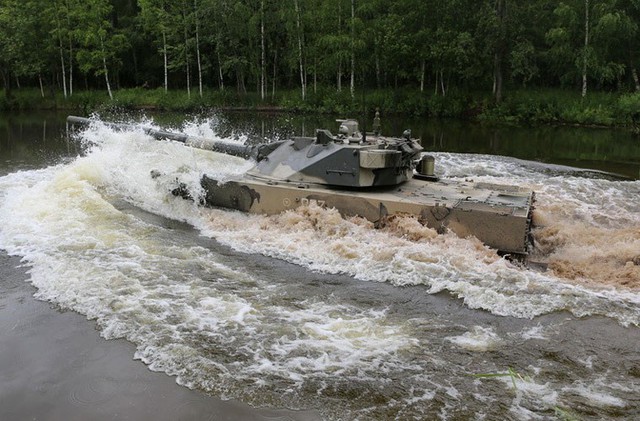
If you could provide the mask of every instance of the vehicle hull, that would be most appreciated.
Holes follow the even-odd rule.
[[[206,206],[229,208],[251,213],[273,215],[314,201],[322,206],[336,209],[344,216],[359,216],[378,224],[384,223],[385,218],[394,215],[413,215],[423,224],[442,233],[448,230],[463,238],[473,236],[488,246],[504,253],[523,255],[528,254],[530,243],[531,215],[533,207],[534,191],[518,187],[467,181],[426,181],[415,177],[399,186],[385,188],[344,190],[306,183],[294,183],[251,177],[221,183],[204,175],[201,183],[207,195],[204,200]]]

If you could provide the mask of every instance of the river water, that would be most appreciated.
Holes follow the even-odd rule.
[[[269,217],[201,207],[170,194],[177,177],[196,193],[201,174],[224,179],[249,170],[250,162],[152,139],[139,131],[117,132],[98,124],[66,140],[63,115],[30,116],[2,120],[5,133],[0,142],[0,249],[23,260],[36,297],[93,319],[105,339],[124,338],[135,346],[134,358],[146,363],[149,369],[175,376],[177,383],[222,399],[240,401],[256,407],[312,410],[324,419],[633,419],[640,413],[640,140],[621,131],[576,128],[496,129],[450,123],[391,120],[382,126],[392,134],[409,124],[436,158],[438,176],[525,186],[536,190],[534,259],[547,268],[525,268],[505,260],[475,240],[434,234],[408,217],[379,231],[357,217],[345,221],[334,211],[313,206]],[[236,143],[311,133],[315,127],[332,127],[331,119],[235,114],[200,117],[158,116],[143,122]],[[150,178],[151,170],[161,170],[161,177]]]

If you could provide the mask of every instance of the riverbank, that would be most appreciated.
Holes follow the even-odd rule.
[[[640,132],[640,94],[619,94],[603,92],[593,92],[583,98],[576,92],[561,90],[539,90],[531,89],[510,91],[499,105],[487,93],[471,92],[451,92],[445,97],[412,89],[382,90],[371,90],[352,98],[348,90],[340,92],[323,88],[309,92],[304,102],[297,90],[281,91],[269,95],[263,100],[256,92],[239,95],[232,91],[205,90],[201,97],[196,90],[189,94],[185,91],[135,88],[117,90],[111,100],[106,91],[77,91],[66,98],[59,93],[45,92],[44,98],[38,89],[13,90],[9,99],[3,91],[0,95],[0,109],[13,110],[60,109],[78,111],[85,113],[119,110],[148,110],[186,112],[196,112],[213,108],[232,111],[290,112],[352,115],[371,114],[378,108],[384,115],[397,114],[444,118],[452,118],[489,123],[528,125],[540,124],[612,127],[621,127]]]

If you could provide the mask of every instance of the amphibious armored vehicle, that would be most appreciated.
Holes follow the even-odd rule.
[[[241,177],[222,183],[206,175],[202,176],[201,183],[206,194],[202,201],[207,206],[228,208],[253,213],[276,214],[314,201],[322,206],[336,208],[344,216],[357,215],[381,225],[392,215],[413,215],[423,224],[440,232],[451,231],[461,237],[474,236],[487,245],[507,254],[527,255],[530,245],[530,233],[534,194],[531,190],[515,186],[438,179],[434,173],[434,157],[425,154],[419,143],[408,130],[400,137],[388,137],[380,135],[377,130],[373,133],[360,132],[356,120],[337,120],[340,124],[337,136],[325,129],[317,130],[315,137],[294,137],[287,140],[255,145],[243,145],[193,137],[182,134],[143,128],[146,133],[156,138],[182,142],[189,146],[242,157],[254,160],[256,165]],[[83,125],[91,123],[90,119],[68,116],[67,123]],[[190,198],[190,193],[179,182],[172,194]],[[116,129],[135,129],[129,124],[104,123]]]

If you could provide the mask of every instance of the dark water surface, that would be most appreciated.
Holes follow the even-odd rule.
[[[640,180],[640,137],[626,130],[556,126],[524,127],[494,126],[461,122],[452,120],[433,120],[418,118],[393,116],[383,117],[382,131],[385,135],[398,136],[409,127],[414,137],[420,138],[425,151],[487,154],[507,156],[553,164],[565,165],[614,173]],[[73,155],[78,152],[78,144],[63,142],[66,113],[31,114],[0,116],[0,157],[5,163],[1,169],[47,164],[61,156]],[[317,128],[327,128],[336,133],[336,116],[318,116],[237,112],[222,113],[201,113],[196,118],[203,119],[214,117],[218,123],[218,131],[221,135],[244,134],[253,139],[265,139],[284,138],[292,135],[312,136]],[[154,120],[163,125],[179,127],[184,119],[184,115],[167,113],[154,116]],[[123,119],[123,115],[106,115],[107,118]],[[125,114],[124,120],[132,119],[131,114]]]
[[[284,410],[257,410],[239,402],[226,402],[177,385],[174,379],[162,373],[152,373],[147,367],[131,358],[135,350],[133,345],[123,340],[106,341],[99,336],[94,324],[77,313],[62,310],[53,304],[35,300],[33,287],[24,281],[28,277],[19,266],[21,259],[1,253],[0,258],[0,390],[0,420],[25,420],[32,419],[52,421],[93,420],[250,420],[319,420],[319,416],[309,412],[296,412]]]
[[[344,221],[331,210],[311,208],[272,217],[203,209],[166,193],[176,177],[194,184],[203,172],[224,178],[247,170],[247,163],[150,139],[139,133],[117,133],[99,126],[70,141],[64,137],[64,115],[18,115],[0,119],[0,313],[0,419],[635,419],[640,411],[640,202],[640,141],[625,132],[574,128],[486,128],[458,123],[382,120],[388,132],[399,133],[407,127],[422,138],[424,147],[435,152],[441,175],[526,185],[538,191],[537,257],[549,260],[546,273],[514,266],[475,242],[444,234],[433,238],[409,221],[395,230],[374,230],[360,220]],[[332,118],[235,114],[189,118],[183,130],[228,140],[284,137],[294,134],[312,134],[315,127],[333,127]],[[183,117],[163,114],[153,120],[165,126],[182,127]],[[153,181],[148,172],[161,167],[167,176]],[[628,179],[607,176],[599,170],[625,175]]]
[[[553,164],[566,165],[615,173],[635,179],[640,178],[640,137],[624,130],[618,130],[561,126],[519,127],[485,125],[451,120],[434,120],[412,117],[382,116],[382,133],[391,136],[400,136],[405,129],[411,129],[414,137],[420,138],[426,151],[500,155]],[[316,128],[327,128],[333,132],[337,131],[336,116],[308,116],[229,113],[222,117],[221,128],[223,133],[239,132],[267,139],[295,135],[313,136]],[[164,116],[169,122],[172,116]]]

